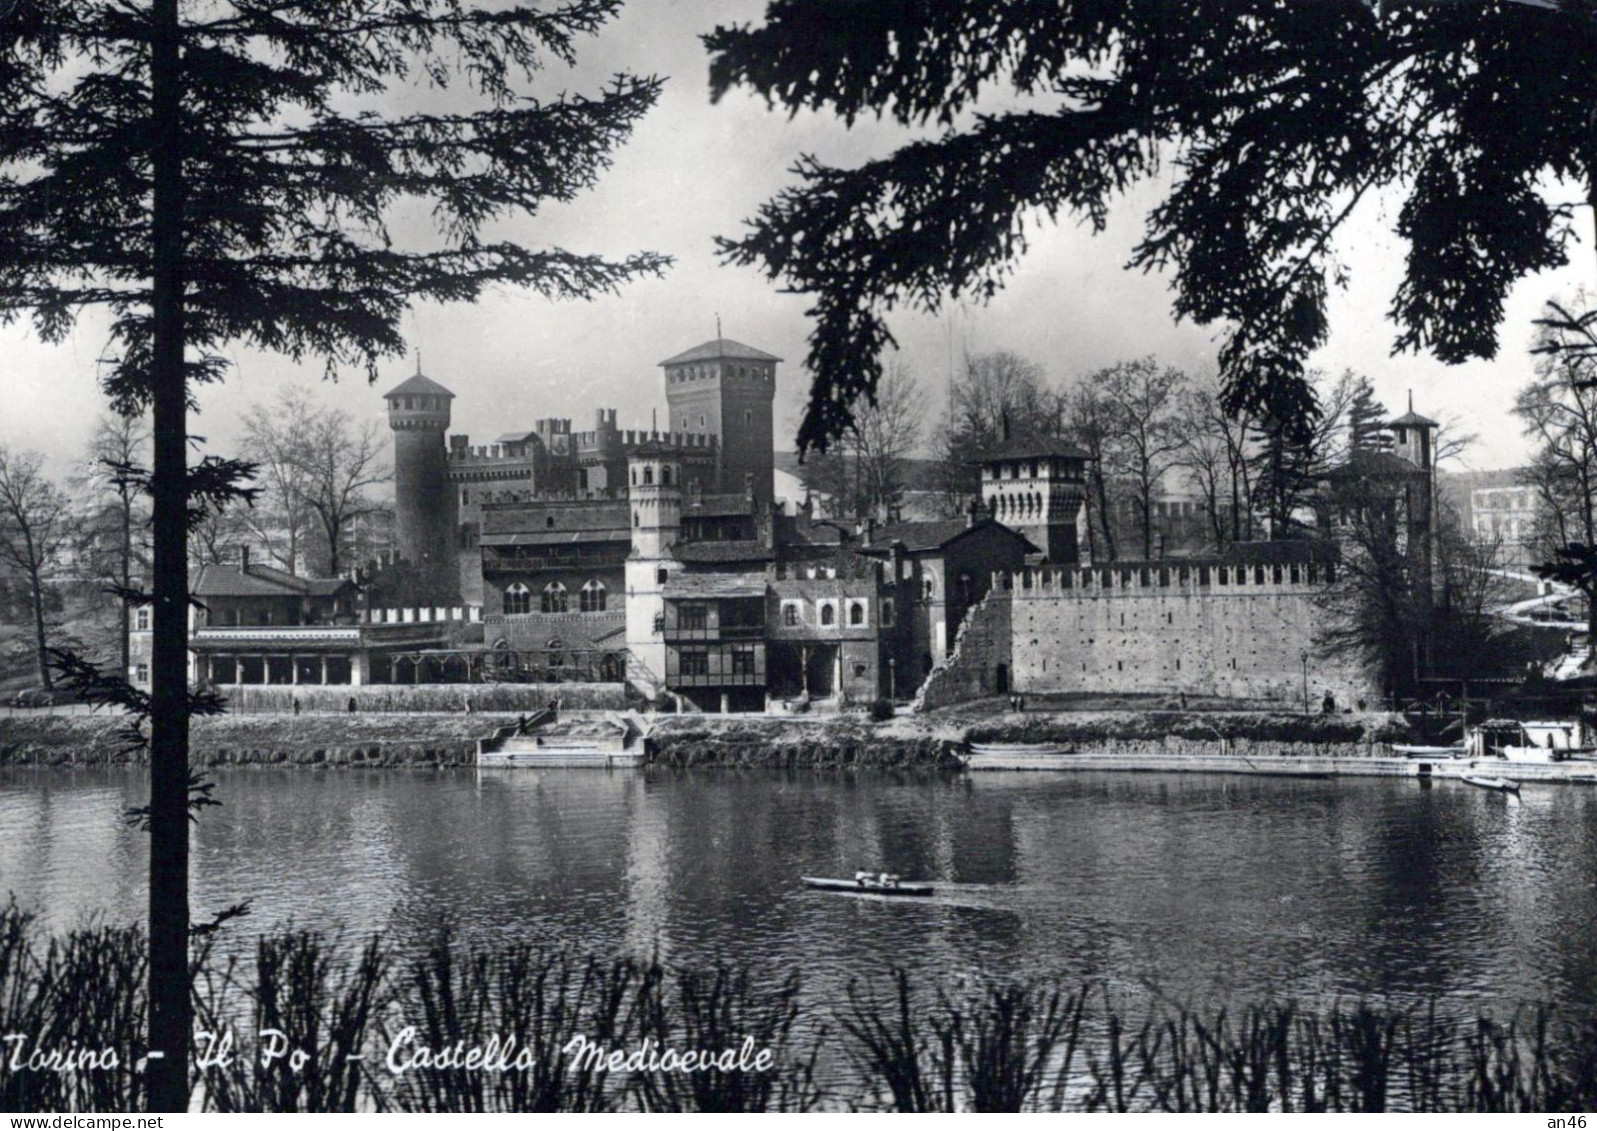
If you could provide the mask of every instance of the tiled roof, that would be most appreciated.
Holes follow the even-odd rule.
[[[483,507],[483,530],[485,534],[519,534],[606,530],[629,531],[631,522],[628,503],[605,500],[594,500],[583,502],[527,502],[488,504]]]
[[[870,537],[869,549],[889,548],[895,542],[903,542],[906,548],[910,551],[940,548],[971,529],[963,518],[945,520],[904,522],[888,524],[877,527]]]
[[[1348,453],[1347,461],[1328,472],[1328,477],[1341,479],[1364,476],[1411,476],[1420,473],[1420,469],[1409,460],[1388,452],[1364,449],[1357,449]]]
[[[752,514],[754,510],[754,502],[745,493],[722,493],[718,494],[705,494],[700,499],[684,498],[682,506],[682,513],[684,517],[742,516]]]
[[[1039,458],[1049,458],[1088,459],[1088,453],[1061,440],[1044,438],[1011,441],[983,455],[978,462]]]
[[[331,596],[354,585],[347,579],[316,579],[302,578],[270,567],[253,565],[246,572],[237,567],[207,563],[191,576],[190,591],[196,597],[234,597],[257,596],[283,597],[302,596]]]
[[[385,398],[406,395],[427,395],[453,398],[454,394],[442,385],[422,375],[417,373],[386,394]]]
[[[1438,422],[1422,416],[1411,410],[1405,414],[1389,422],[1387,427],[1410,426],[1440,427]]]
[[[766,593],[767,581],[763,572],[743,572],[739,573],[676,573],[668,578],[663,590],[665,598],[693,598],[698,599],[763,597]]]
[[[703,564],[770,561],[774,556],[772,550],[757,540],[723,540],[679,543],[672,548],[673,557],[684,563],[699,563]]]
[[[663,361],[658,365],[665,366],[722,359],[768,362],[779,362],[783,359],[731,339],[719,338],[708,341]]]

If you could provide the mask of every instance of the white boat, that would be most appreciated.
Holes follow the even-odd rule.
[[[1407,744],[1394,744],[1392,748],[1395,753],[1412,758],[1429,758],[1446,759],[1463,757],[1467,750],[1462,742],[1454,745],[1442,746]]]
[[[1518,783],[1510,779],[1495,777],[1468,775],[1461,775],[1460,780],[1466,783],[1476,787],[1490,790],[1517,794],[1520,788]]]

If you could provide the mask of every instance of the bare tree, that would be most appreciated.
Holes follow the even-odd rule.
[[[1106,558],[1112,560],[1118,556],[1117,536],[1113,519],[1117,509],[1114,505],[1108,471],[1112,460],[1114,406],[1099,386],[1089,380],[1080,382],[1060,395],[1059,402],[1064,434],[1069,441],[1086,453],[1090,495],[1088,503],[1088,553],[1096,561],[1100,556],[1100,545]]]
[[[71,530],[69,501],[62,491],[42,474],[43,457],[35,452],[14,452],[0,445],[0,559],[16,570],[22,577],[33,630],[38,680],[47,689],[52,686],[46,629],[46,572],[69,541]]]
[[[150,566],[149,514],[144,487],[149,465],[151,432],[145,415],[102,414],[89,441],[86,472],[72,486],[81,493],[85,506],[85,521],[80,531],[84,559],[115,596],[120,619],[117,634],[122,670],[126,674],[131,662],[129,643],[129,612],[135,581],[145,575]]]
[[[1236,492],[1226,426],[1228,422],[1219,401],[1217,391],[1206,383],[1183,389],[1178,399],[1178,414],[1184,425],[1178,432],[1179,445],[1173,461],[1196,489],[1202,502],[1208,540],[1217,552],[1234,539],[1230,534],[1233,521],[1229,504]]]
[[[243,524],[268,557],[290,573],[298,570],[306,538],[316,519],[308,500],[304,453],[314,426],[316,411],[309,389],[295,385],[283,388],[274,402],[253,404],[243,416],[243,457],[257,465],[257,480],[263,492],[260,504],[238,515]]]
[[[1176,415],[1178,399],[1188,380],[1180,370],[1159,366],[1152,356],[1111,366],[1087,377],[1085,382],[1098,388],[1110,404],[1108,457],[1114,470],[1129,480],[1144,558],[1154,557],[1154,517],[1157,494],[1164,474],[1174,466],[1182,445],[1182,430]]]
[[[1016,439],[1059,435],[1061,423],[1056,396],[1049,387],[1042,367],[1010,351],[965,356],[963,371],[953,380],[949,418],[936,453],[942,465],[942,485],[947,511],[958,514],[968,499],[980,491],[979,460],[1001,444],[1006,433]]]
[[[1518,393],[1513,411],[1523,422],[1523,433],[1535,444],[1528,478],[1538,493],[1545,531],[1556,531],[1557,544],[1579,541],[1589,545],[1597,541],[1597,386],[1597,357],[1575,350],[1554,350],[1560,331],[1544,325],[1538,350],[1543,354],[1537,365],[1537,378]]]
[[[885,515],[902,501],[905,489],[903,461],[919,443],[922,392],[913,372],[901,361],[895,359],[888,367],[876,389],[874,397],[856,409],[851,433],[856,455],[857,475],[861,484],[860,498],[868,513]]]
[[[369,420],[357,428],[347,412],[328,408],[308,415],[302,434],[290,450],[289,457],[297,466],[295,478],[303,506],[314,516],[325,544],[325,571],[330,576],[340,576],[345,563],[345,547],[352,522],[382,510],[381,504],[372,497],[369,490],[391,479],[391,470],[383,458],[383,446],[377,425]]]

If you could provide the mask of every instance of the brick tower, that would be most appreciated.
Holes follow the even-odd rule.
[[[738,342],[718,337],[659,363],[665,372],[669,419],[666,431],[715,437],[718,446],[716,491],[743,492],[747,476],[752,476],[759,513],[764,513],[774,495],[773,407],[777,364],[783,359]]]
[[[454,490],[448,479],[445,435],[450,423],[452,392],[421,374],[418,361],[418,372],[385,395],[394,442],[395,525],[398,550],[413,571],[413,589],[406,599],[421,605],[452,605],[459,601],[459,577],[456,551],[458,506]]]

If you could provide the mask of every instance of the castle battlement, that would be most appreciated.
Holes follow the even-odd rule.
[[[1225,592],[1240,594],[1272,591],[1297,594],[1321,588],[1335,580],[1335,567],[1327,561],[1261,564],[1205,561],[1201,562],[1133,563],[1107,563],[1083,567],[1046,567],[1015,572],[997,571],[992,576],[992,590],[1012,593],[1018,599],[1050,598],[1088,600],[1125,596],[1173,595],[1204,596]]]

